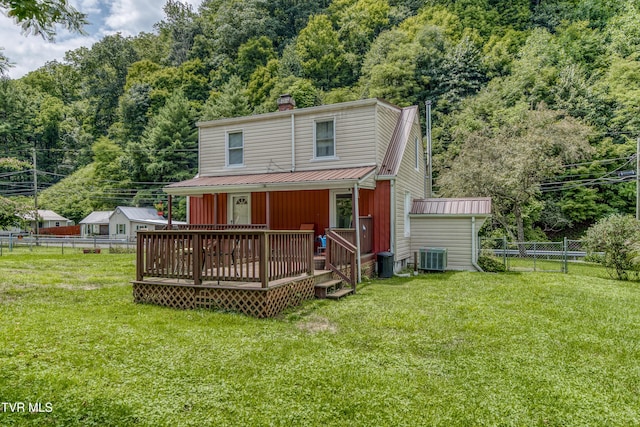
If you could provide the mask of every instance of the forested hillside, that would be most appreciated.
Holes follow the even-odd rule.
[[[636,139],[640,134],[640,1],[588,0],[435,0],[427,1],[409,0],[205,0],[197,11],[175,0],[169,0],[164,7],[165,17],[153,33],[141,33],[135,37],[109,36],[90,47],[68,52],[63,61],[50,63],[18,80],[0,79],[0,157],[15,159],[0,162],[0,194],[18,202],[33,196],[31,165],[35,148],[41,205],[77,221],[90,212],[125,204],[151,205],[166,200],[160,189],[165,184],[194,176],[197,164],[196,121],[274,111],[278,94],[292,93],[298,108],[377,96],[401,106],[419,104],[424,118],[426,100],[432,101],[435,192],[442,196],[493,196],[495,213],[493,228],[524,240],[578,232],[598,218],[613,212],[635,212],[635,177],[620,172],[635,169]]]

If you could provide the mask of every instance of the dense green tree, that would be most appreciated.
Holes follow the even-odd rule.
[[[519,241],[525,241],[525,222],[529,219],[531,224],[536,218],[526,218],[527,214],[538,210],[541,183],[562,171],[564,164],[583,158],[592,151],[587,139],[590,129],[563,113],[544,109],[512,111],[512,117],[499,127],[486,126],[460,137],[460,151],[447,162],[438,179],[439,188],[444,196],[492,196],[495,218]]]
[[[238,57],[236,62],[238,75],[242,78],[243,81],[247,81],[256,69],[261,66],[266,66],[269,61],[276,58],[276,52],[270,39],[265,36],[251,39],[239,47],[238,52]]]
[[[195,38],[200,32],[199,26],[196,20],[197,15],[192,11],[192,5],[175,0],[167,0],[163,8],[166,18],[155,25],[161,34],[166,34],[171,41],[169,44],[170,48],[165,62],[170,65],[174,66],[178,66],[189,59],[189,52]]]
[[[439,99],[439,108],[442,113],[458,104],[461,100],[478,92],[488,80],[482,63],[482,59],[479,47],[474,43],[470,37],[465,36],[454,46],[446,51],[441,66],[441,74],[435,77],[438,83],[435,92]]]
[[[616,16],[609,21],[606,29],[611,40],[608,46],[610,51],[616,55],[625,58],[632,56],[634,60],[639,58],[640,52],[640,29],[638,25],[640,21],[640,12],[634,1],[626,1],[624,13]]]
[[[233,76],[228,83],[223,86],[220,93],[213,93],[203,108],[201,120],[210,120],[228,117],[236,117],[250,114],[249,104],[249,100],[247,96],[241,79],[237,76]]]
[[[390,10],[389,4],[387,0],[338,0],[332,2],[329,12],[333,21],[338,29],[340,38],[343,42],[346,50],[359,57],[366,53],[370,45],[377,35],[384,30],[388,29],[390,22],[389,18]]]
[[[123,130],[120,139],[123,143],[138,142],[149,120],[148,112],[151,106],[151,87],[147,84],[141,83],[137,83],[127,90],[120,99],[119,108],[119,117]]]
[[[193,177],[196,173],[198,155],[197,132],[195,126],[195,114],[189,102],[182,93],[177,92],[167,100],[165,105],[152,120],[145,130],[142,140],[142,146],[146,152],[148,162],[143,165],[146,171],[148,180],[157,183],[163,183],[184,180]]]
[[[296,52],[300,59],[303,76],[312,79],[319,88],[326,89],[336,87],[344,82],[344,78],[348,75],[347,64],[344,47],[340,41],[338,32],[333,29],[331,21],[326,15],[318,15],[310,18],[308,26],[301,30],[296,42]]]
[[[123,93],[129,67],[139,59],[130,39],[125,38],[118,34],[104,37],[101,41],[93,45],[90,50],[82,49],[77,50],[77,60],[80,68],[83,90],[82,95],[88,99],[93,109],[93,116],[89,119],[94,129],[94,136],[105,135],[117,116],[116,112],[119,98]]]

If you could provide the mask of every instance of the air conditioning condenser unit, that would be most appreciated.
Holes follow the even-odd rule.
[[[420,248],[419,253],[419,264],[418,266],[420,270],[441,271],[446,270],[447,264],[447,248]]]

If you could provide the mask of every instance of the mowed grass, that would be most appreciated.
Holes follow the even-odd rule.
[[[0,412],[0,425],[163,426],[243,425],[306,426],[530,425],[551,426],[627,426],[640,424],[640,284],[609,280],[604,272],[590,266],[571,267],[569,275],[550,273],[449,273],[371,281],[362,285],[357,294],[340,301],[311,301],[274,319],[260,320],[233,313],[206,311],[184,311],[132,303],[130,280],[135,276],[133,255],[34,254],[0,256],[0,402],[50,403],[51,413]]]

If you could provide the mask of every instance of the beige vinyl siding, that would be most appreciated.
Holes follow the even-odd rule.
[[[295,121],[295,169],[299,171],[362,166],[377,164],[383,156],[389,141],[399,112],[397,108],[371,99],[352,103],[340,104],[335,107],[325,106],[232,119],[200,123],[200,145],[199,172],[200,176],[235,175],[288,171],[292,169],[291,154],[291,114]],[[316,121],[335,119],[335,159],[314,160],[314,129]],[[226,133],[242,130],[244,139],[244,164],[240,167],[226,167]],[[380,114],[385,125],[377,125],[376,114]]]
[[[376,164],[381,165],[386,153],[399,117],[401,113],[401,110],[385,105],[379,105],[377,109],[377,131],[378,141],[376,154],[377,158]]]
[[[419,124],[416,118],[404,151],[396,181],[395,189],[396,193],[395,203],[396,215],[395,239],[396,245],[396,254],[395,261],[411,260],[413,255],[410,247],[411,237],[413,233],[412,223],[410,223],[410,237],[405,236],[405,224],[408,213],[405,208],[405,195],[408,191],[412,199],[420,198],[424,198],[424,160],[420,161],[420,167],[417,172],[415,168],[415,137],[419,138],[421,145],[421,132]]]
[[[435,247],[447,249],[447,270],[475,270],[472,264],[471,255],[472,250],[471,229],[471,217],[439,217],[413,216],[411,219],[411,253],[417,252],[421,247]]]
[[[375,105],[367,105],[363,107],[312,114],[296,115],[296,170],[312,170],[332,168],[342,168],[376,164],[374,147],[376,143],[375,120]],[[335,158],[319,159],[314,159],[314,130],[316,121],[334,120],[335,132]]]
[[[281,172],[291,170],[291,121],[290,116],[281,116],[266,120],[259,120],[216,127],[206,127],[200,129],[200,176],[231,175],[239,175],[272,172]],[[244,143],[243,148],[244,162],[243,166],[226,167],[226,133],[242,131]]]

